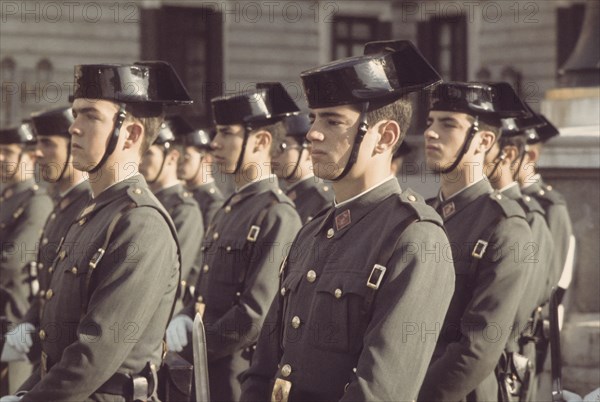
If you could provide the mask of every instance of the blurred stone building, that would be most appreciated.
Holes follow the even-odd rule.
[[[501,80],[510,82],[535,110],[541,110],[561,128],[562,136],[549,142],[540,166],[546,179],[567,197],[577,239],[577,265],[567,307],[567,323],[564,331],[565,377],[566,386],[584,393],[600,383],[600,278],[598,242],[600,238],[600,139],[599,126],[600,90],[598,86],[559,91],[558,70],[569,58],[580,35],[586,5],[598,0],[489,0],[431,1],[381,0],[361,1],[297,0],[293,1],[115,0],[1,0],[0,5],[0,74],[1,80],[0,127],[11,126],[37,110],[68,103],[74,64],[131,62],[142,59],[162,59],[172,63],[195,99],[195,105],[187,114],[187,118],[199,125],[210,124],[210,99],[214,96],[239,92],[259,81],[281,81],[300,104],[304,105],[299,76],[301,71],[338,58],[361,54],[364,43],[373,40],[395,38],[412,40],[446,80]],[[423,169],[422,132],[425,115],[424,99],[416,99],[417,109],[407,140],[416,149],[408,158],[400,180],[403,187],[410,186],[428,196],[436,193],[440,180]]]

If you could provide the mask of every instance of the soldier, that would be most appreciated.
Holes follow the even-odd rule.
[[[75,168],[89,172],[93,198],[77,216],[59,245],[56,259],[48,270],[50,274],[42,305],[39,336],[42,346],[40,370],[32,375],[21,388],[25,392],[22,401],[139,400],[153,400],[157,365],[162,361],[164,332],[172,310],[180,275],[177,239],[175,229],[167,213],[150,191],[144,179],[137,171],[140,158],[154,141],[163,118],[163,104],[192,102],[172,67],[165,62],[142,62],[131,65],[81,65],[75,67],[75,83],[72,108],[75,120],[70,128],[72,157]]]
[[[182,279],[181,283],[182,289],[181,295],[185,297],[187,285],[190,279],[190,275],[198,270],[196,262],[198,257],[204,232],[204,228],[199,206],[190,192],[184,189],[177,176],[178,163],[182,153],[181,148],[175,145],[177,141],[176,136],[176,123],[171,119],[167,119],[161,126],[156,140],[144,154],[140,164],[140,171],[144,176],[152,191],[170,215],[177,231],[182,261],[181,272]]]
[[[544,209],[546,222],[552,235],[554,245],[552,263],[549,273],[548,289],[558,286],[557,293],[559,304],[570,284],[573,272],[574,256],[576,243],[570,218],[565,198],[550,185],[545,184],[540,174],[536,172],[536,167],[540,157],[544,143],[554,137],[559,135],[559,130],[541,114],[536,117],[541,120],[538,127],[525,131],[527,140],[522,167],[519,171],[518,178],[522,193],[537,200]],[[549,342],[544,331],[538,331],[537,355],[536,370],[539,375],[544,369],[544,364],[547,354]],[[540,312],[539,320],[545,321],[547,326],[549,313],[546,305]],[[538,380],[538,391],[540,382]]]
[[[0,263],[3,313],[12,321],[22,318],[29,305],[29,298],[32,296],[28,281],[30,264],[35,262],[37,251],[37,242],[45,221],[52,209],[52,201],[44,189],[40,188],[35,181],[35,136],[29,123],[23,123],[18,128],[0,130],[0,153],[2,170],[1,175],[3,191],[0,199],[2,206],[0,213],[0,237],[2,242]]]
[[[427,201],[442,215],[447,233],[452,244],[456,277],[456,289],[434,354],[419,396],[419,401],[497,401],[499,389],[494,370],[509,338],[525,286],[529,265],[524,262],[523,248],[532,242],[532,234],[522,209],[517,202],[493,190],[484,173],[484,157],[499,136],[500,119],[525,115],[525,108],[509,86],[499,85],[495,87],[476,83],[444,83],[437,87],[431,98],[431,104],[425,134],[426,163],[428,168],[441,173],[441,185],[439,196]]]
[[[367,55],[342,60],[302,73],[301,77],[314,121],[307,138],[312,144],[311,155],[316,177],[333,181],[335,196],[334,206],[318,215],[300,231],[282,268],[280,293],[270,308],[250,370],[244,376],[242,400],[247,401],[409,401],[415,399],[435,345],[436,324],[443,320],[454,289],[454,275],[451,258],[443,258],[441,248],[450,248],[439,216],[410,190],[402,191],[389,170],[393,152],[403,142],[410,121],[411,105],[405,94],[417,91],[439,82],[440,77],[408,40],[367,43]]]
[[[38,240],[45,221],[52,209],[52,201],[44,189],[37,185],[35,179],[35,136],[29,123],[24,123],[17,127],[0,131],[0,146],[1,180],[2,192],[0,198],[0,292],[0,302],[1,316],[5,316],[8,321],[14,323],[22,319],[28,308],[34,292],[29,281],[30,271],[35,264],[35,258],[38,251]],[[10,362],[9,367],[8,389],[13,392],[30,373],[31,369],[30,363],[21,361],[23,357],[15,348],[13,344],[5,344],[2,353],[2,362]],[[12,327],[10,334],[21,333]],[[3,367],[2,378],[6,374]],[[2,392],[8,392],[5,388]]]
[[[212,99],[213,113],[218,132],[212,143],[213,155],[221,170],[234,175],[237,190],[224,204],[207,229],[203,246],[202,272],[196,285],[196,299],[187,305],[170,323],[166,334],[169,349],[180,352],[190,360],[192,318],[197,311],[203,313],[206,330],[206,342],[211,399],[216,402],[238,400],[240,396],[239,375],[248,368],[256,340],[269,306],[277,291],[279,265],[301,224],[292,202],[279,188],[275,176],[269,173],[273,145],[285,135],[280,119],[300,111],[280,83],[257,84],[256,90],[244,94]]]
[[[70,146],[70,135],[68,130],[73,121],[72,109],[68,107],[59,107],[32,115],[31,122],[35,130],[37,141],[36,161],[40,168],[42,178],[51,185],[55,200],[55,207],[46,222],[40,237],[35,269],[32,273],[32,287],[37,282],[42,289],[47,289],[48,270],[51,266],[56,256],[56,249],[72,221],[90,199],[91,191],[88,181],[84,177],[82,172],[73,168]],[[41,353],[39,339],[35,337],[36,347],[32,349],[34,339],[32,335],[39,326],[41,299],[45,298],[45,290],[39,292],[32,292],[35,296],[29,309],[18,326],[7,334],[6,348],[13,348],[21,355],[27,355],[29,360],[37,362]]]
[[[187,188],[192,194],[200,207],[205,227],[207,227],[219,208],[221,207],[224,201],[224,197],[220,189],[216,186],[213,174],[214,161],[211,153],[211,148],[210,144],[214,135],[214,131],[206,129],[195,129],[189,127],[181,133],[181,141],[183,145],[183,156],[180,160],[178,168],[178,176],[180,180],[184,180]]]
[[[503,195],[518,202],[525,212],[534,240],[523,249],[527,261],[531,263],[526,280],[526,291],[518,307],[512,335],[509,339],[506,349],[507,353],[500,368],[500,373],[508,373],[511,369],[505,365],[511,360],[525,362],[527,375],[521,379],[525,382],[520,389],[515,388],[514,392],[519,395],[521,401],[535,401],[535,375],[536,351],[535,342],[539,321],[538,308],[547,302],[550,295],[549,280],[549,271],[552,263],[553,243],[551,234],[546,224],[544,210],[534,198],[522,194],[516,179],[521,168],[526,142],[525,132],[540,124],[533,114],[529,119],[503,119],[503,128],[500,136],[486,155],[487,175],[493,188]]]
[[[560,286],[560,300],[569,284],[572,271],[572,257],[574,253],[575,243],[572,226],[565,198],[550,185],[547,185],[535,170],[545,143],[552,138],[559,135],[558,129],[542,115],[537,116],[543,122],[537,127],[526,132],[527,140],[525,155],[522,168],[519,172],[518,180],[521,186],[522,193],[536,199],[544,209],[547,223],[552,234],[554,245],[554,262],[550,274],[550,286]],[[559,282],[564,272],[568,277]]]
[[[310,128],[310,121],[307,114],[303,113],[297,115],[286,117],[284,121],[286,134],[281,143],[276,145],[272,165],[273,171],[279,179],[284,180],[287,185],[286,194],[294,203],[303,223],[307,223],[322,210],[331,206],[333,199],[333,194],[330,190],[330,186],[315,178],[310,157],[310,146],[306,136]]]

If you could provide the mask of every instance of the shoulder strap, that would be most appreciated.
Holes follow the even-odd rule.
[[[130,202],[114,216],[107,229],[103,243],[93,256],[89,263],[89,268],[85,276],[83,285],[81,287],[81,317],[83,317],[87,311],[89,301],[88,300],[89,287],[92,275],[95,269],[103,257],[107,249],[111,237],[121,217],[128,211],[136,207],[136,203]]]

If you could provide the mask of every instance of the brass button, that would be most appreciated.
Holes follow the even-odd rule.
[[[142,194],[142,190],[138,188],[134,189],[133,193],[134,191],[134,193],[140,195],[138,194]]]
[[[301,321],[299,317],[298,316],[294,316],[292,319],[291,324],[294,329],[298,329],[300,327],[301,323]]]
[[[217,232],[215,232],[212,237],[213,237],[214,240],[217,240],[219,237],[219,233]]]
[[[227,252],[231,252],[232,249],[231,246],[227,246],[226,249]]]
[[[186,286],[187,282],[184,280],[181,281],[181,286],[184,287]]]
[[[286,292],[286,291],[285,287],[282,287],[280,291],[281,296],[285,296]]]
[[[356,373],[357,372],[357,368],[355,367],[352,369],[353,373]]]
[[[42,240],[42,245],[47,245],[49,241],[48,238],[44,237]]]
[[[77,267],[72,267],[71,269],[71,273],[76,274],[77,274],[78,270]]]
[[[209,271],[209,267],[206,263],[203,267],[203,272],[205,273]]]
[[[315,271],[313,270],[309,270],[306,276],[307,280],[311,283],[315,282],[317,275]]]
[[[334,232],[335,233],[333,228],[329,228],[331,229],[328,229],[327,234],[327,238],[330,239],[334,236]]]
[[[539,195],[544,195],[545,193],[545,191],[544,190],[540,190],[539,193]]]
[[[341,289],[337,288],[338,289],[335,289],[334,293],[335,297],[339,299],[340,298],[341,298],[343,293]]]
[[[186,191],[184,191],[183,194],[183,196],[187,198],[188,197],[190,196],[190,193]]]
[[[528,196],[525,196],[524,198],[526,202],[530,202],[531,200],[532,199]]]
[[[284,192],[280,189],[279,188],[276,192],[278,193],[276,194],[281,194]]]
[[[215,193],[215,189],[213,188],[212,187],[209,191],[210,194],[214,194]]]
[[[329,187],[328,186],[324,186],[323,189],[325,192],[329,191]]]
[[[232,209],[231,206],[227,205],[224,209],[225,213],[229,213],[231,210]]]
[[[45,340],[46,336],[45,330],[41,329],[39,332],[39,337],[41,341]]]
[[[550,191],[554,188],[550,185],[547,185],[546,188],[549,192]]]
[[[39,291],[39,296],[42,298],[46,297],[45,296],[45,289],[44,291],[43,289]]]
[[[39,189],[39,186],[36,184],[34,184],[32,188],[35,192],[36,191]]]
[[[502,195],[501,194],[497,194],[495,197],[497,198],[495,199],[501,200],[502,199]]]
[[[54,220],[56,217],[56,213],[53,212],[50,216],[50,220]]]
[[[203,301],[203,296],[198,296],[197,299],[198,302],[202,303]]]
[[[85,224],[86,220],[86,218],[83,218],[79,220],[78,223],[81,227],[82,226]]]
[[[52,289],[48,289],[45,296],[47,300],[49,300],[53,297],[54,293]]]
[[[238,293],[237,291],[235,295],[237,296],[235,297],[240,297],[241,295],[242,294],[238,291]]]
[[[59,254],[58,253],[59,260],[63,260],[66,256],[66,252],[65,250],[61,250]]]
[[[48,270],[48,271],[51,275],[54,271],[54,266],[51,266]]]
[[[418,199],[413,195],[412,194],[407,197],[409,201],[414,202]]]
[[[39,269],[43,269],[44,268],[44,264],[40,262],[37,264],[37,268]]]
[[[281,369],[281,373],[283,377],[288,377],[290,376],[292,371],[292,367],[288,364],[285,364]]]

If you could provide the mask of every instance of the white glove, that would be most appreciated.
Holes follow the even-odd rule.
[[[186,315],[178,315],[172,319],[167,328],[166,333],[167,343],[168,349],[177,352],[182,351],[189,341],[188,333],[191,334],[193,326],[193,320]]]
[[[24,322],[17,325],[11,330],[7,333],[6,338],[6,344],[10,345],[15,350],[24,354],[28,353],[33,343],[31,334],[35,332],[35,328],[32,324],[27,322]]]
[[[600,401],[600,388],[597,388],[597,389],[591,392],[584,397],[583,401],[586,402],[596,402]]]
[[[12,346],[7,343],[5,343],[0,357],[0,361],[8,363],[8,362],[23,361],[28,361],[28,358],[26,354],[18,351]]]
[[[0,402],[17,402],[21,400],[22,396],[11,395],[7,395],[1,398],[0,397]]]
[[[563,389],[562,393],[563,399],[566,402],[582,402],[582,400],[581,396],[575,393]]]

